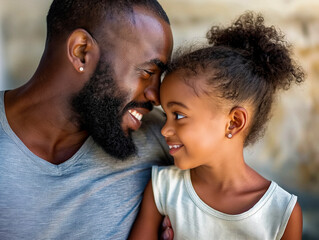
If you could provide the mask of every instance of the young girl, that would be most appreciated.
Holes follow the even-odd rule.
[[[288,89],[292,82],[299,83],[303,81],[304,74],[291,58],[288,45],[274,27],[265,27],[263,18],[247,12],[225,30],[214,26],[208,33],[209,46],[190,52],[182,54],[172,61],[161,87],[160,96],[162,106],[167,116],[167,121],[162,130],[170,149],[170,154],[174,157],[175,167],[153,167],[152,180],[146,188],[140,212],[131,232],[131,239],[157,239],[162,216],[168,215],[171,221],[175,239],[189,239],[193,240],[204,239],[301,239],[302,231],[302,212],[295,196],[287,192],[275,183],[264,178],[246,164],[243,155],[243,148],[257,140],[262,135],[265,125],[269,118],[274,95],[280,89]]]

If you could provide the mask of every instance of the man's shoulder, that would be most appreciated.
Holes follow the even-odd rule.
[[[165,159],[166,164],[170,164],[172,162],[172,158],[169,154],[169,150],[165,140],[161,133],[161,129],[165,122],[165,118],[163,112],[159,107],[155,107],[151,112],[143,116],[141,128],[137,131],[133,133],[134,139],[137,146],[139,146],[140,150],[148,153],[151,152],[152,155],[157,155],[158,157],[159,152],[163,153],[163,156]]]
[[[158,107],[154,107],[154,109],[149,113],[143,116],[143,123],[148,125],[160,127],[160,128],[164,125],[165,121],[165,118],[162,110]]]
[[[161,134],[161,129],[165,122],[164,116],[163,113],[160,109],[154,108],[151,112],[143,116],[142,120],[142,124],[139,130],[135,132],[133,132],[133,135],[138,138],[142,138],[146,137],[147,139],[156,137],[154,138],[158,139],[155,141],[159,141],[164,143],[165,141],[164,137]]]
[[[157,107],[155,107],[151,112],[143,116],[142,123],[142,125],[139,131],[142,132],[150,132],[150,131],[157,136],[164,139],[162,135],[161,134],[161,128],[164,126],[165,122],[165,118],[162,110]]]

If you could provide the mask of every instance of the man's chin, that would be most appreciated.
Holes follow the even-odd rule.
[[[115,134],[108,137],[111,137],[107,139],[104,139],[96,138],[92,135],[93,140],[100,146],[102,147],[105,152],[111,156],[120,160],[124,160],[131,156],[135,155],[137,151],[136,147],[132,138],[131,137],[131,131],[129,130],[127,134],[129,136],[125,136],[123,131],[121,138]]]

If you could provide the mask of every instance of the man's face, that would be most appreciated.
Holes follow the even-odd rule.
[[[159,105],[159,92],[160,78],[162,71],[170,56],[172,49],[172,34],[169,25],[165,22],[142,9],[136,8],[134,16],[134,25],[122,27],[118,26],[106,29],[107,46],[101,46],[102,55],[94,73],[87,84],[73,100],[73,107],[80,117],[80,122],[83,128],[92,136],[95,141],[105,149],[110,155],[123,159],[134,153],[136,148],[131,137],[131,131],[136,130],[140,127],[142,116],[152,110],[152,104]]]

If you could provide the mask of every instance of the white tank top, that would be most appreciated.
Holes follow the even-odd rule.
[[[189,170],[181,170],[174,166],[168,167],[160,167],[154,166],[152,170],[152,183],[155,202],[159,212],[163,215],[168,215],[171,221],[174,232],[174,239],[193,240],[215,239],[230,240],[234,239],[239,240],[257,239],[266,240],[280,239],[284,232],[290,216],[297,200],[297,197],[285,191],[273,181],[264,196],[250,209],[242,214],[232,215],[223,213],[212,208],[203,202],[196,193],[192,185]]]

